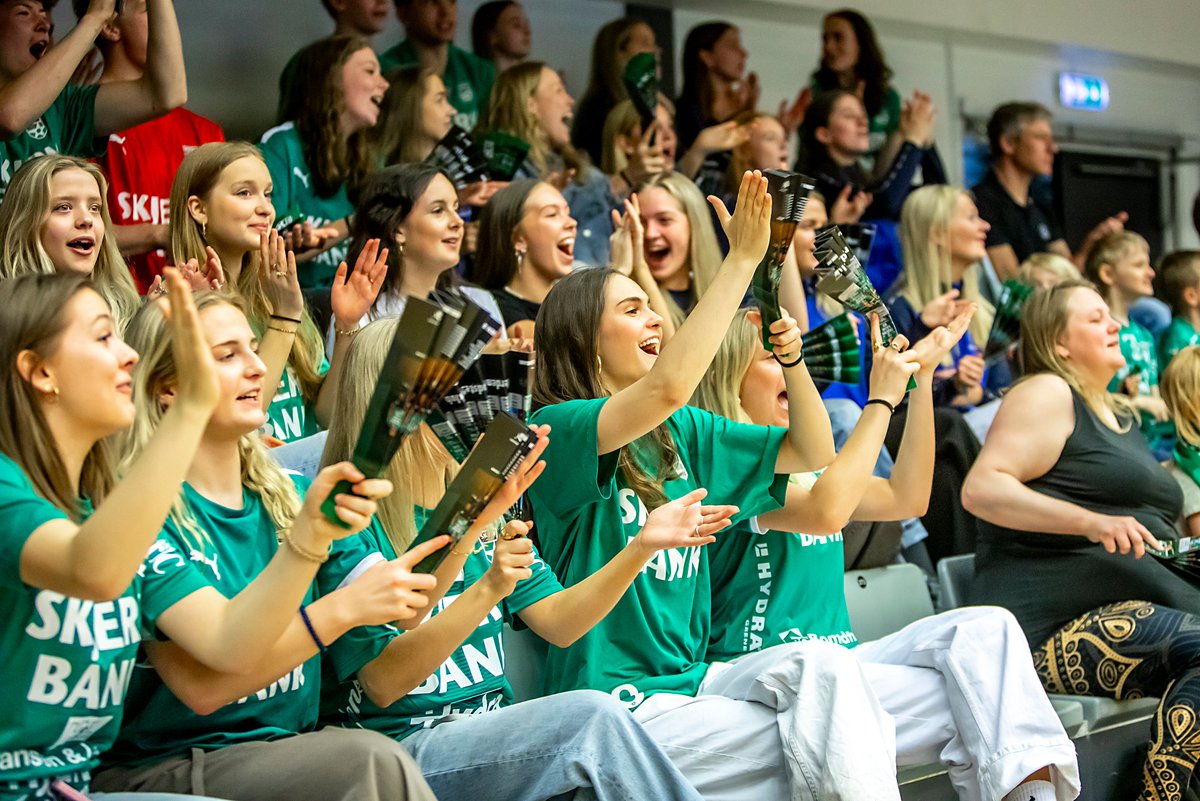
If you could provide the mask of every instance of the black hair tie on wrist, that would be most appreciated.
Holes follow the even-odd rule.
[[[894,405],[888,401],[881,398],[873,398],[865,402],[864,407],[874,404],[877,404],[886,407],[890,414],[894,414],[896,409]]]
[[[799,354],[795,360],[790,362],[783,362],[776,353],[772,353],[772,355],[782,368],[789,368],[797,365],[804,361],[803,351],[801,350]]]

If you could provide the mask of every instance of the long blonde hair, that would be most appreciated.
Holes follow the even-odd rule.
[[[629,136],[636,130],[640,131],[641,120],[639,114],[631,100],[625,99],[614,105],[605,118],[602,134],[601,169],[606,175],[617,175],[628,167],[628,158],[617,142],[618,137]]]
[[[378,501],[376,516],[397,553],[403,552],[417,535],[413,509],[431,494],[440,495],[459,467],[427,425],[422,424],[414,434],[406,439],[382,476],[393,483],[393,493]],[[351,459],[364,417],[399,322],[399,318],[384,318],[369,324],[356,336],[346,358],[337,390],[337,405],[327,437],[322,463],[329,464]]]
[[[754,360],[762,350],[757,328],[748,319],[749,310],[741,309],[736,314],[710,366],[692,396],[691,405],[712,412],[725,418],[745,423],[752,422],[743,409],[740,398],[740,389],[743,378]]]
[[[678,172],[667,172],[655,176],[647,182],[641,191],[651,188],[659,188],[667,192],[675,201],[688,220],[690,230],[688,255],[686,265],[690,273],[689,288],[693,301],[697,301],[714,281],[722,263],[722,257],[708,205],[704,197],[693,181]],[[667,292],[664,297],[676,327],[686,318],[686,313]]]
[[[1160,379],[1160,392],[1174,420],[1178,436],[1192,447],[1200,447],[1200,346],[1192,345],[1178,352],[1167,365]]]
[[[909,196],[902,207],[900,231],[904,260],[903,286],[900,293],[918,314],[926,304],[952,288],[950,247],[935,244],[933,235],[937,230],[947,236],[957,201],[966,192],[948,184],[921,187]],[[979,274],[980,266],[977,262],[966,269],[962,279],[961,299],[976,302],[977,310],[968,329],[979,348],[986,342],[996,309],[981,295]]]
[[[169,224],[170,247],[173,260],[177,265],[194,258],[202,265],[207,259],[205,229],[190,213],[188,201],[192,196],[204,198],[210,194],[224,170],[233,163],[243,158],[254,158],[263,161],[261,153],[254,145],[244,142],[217,142],[203,145],[190,152],[182,161],[172,185],[170,203],[173,210]],[[324,355],[324,347],[321,335],[305,309],[287,362],[296,374],[304,401],[314,403],[323,381],[320,368]],[[245,312],[257,335],[262,336],[274,310],[262,287],[260,278],[263,267],[258,249],[253,249],[244,255],[235,286],[226,287],[236,291],[245,301]]]
[[[117,446],[122,459],[122,468],[126,470],[146,446],[160,425],[168,407],[161,402],[162,393],[177,383],[178,372],[172,347],[172,331],[163,312],[164,300],[146,304],[128,325],[127,342],[142,356],[133,373],[136,414],[133,426],[117,437]],[[291,527],[301,507],[301,501],[292,482],[269,453],[258,432],[252,431],[242,436],[238,442],[242,485],[258,495],[280,534]],[[195,547],[202,551],[211,538],[187,508],[181,493],[174,505],[169,518],[184,535],[191,538]],[[238,298],[227,293],[205,292],[197,295],[195,301],[199,312],[218,306],[230,306],[245,314],[245,304]]]
[[[560,168],[552,164],[552,157],[556,156],[562,160],[564,169],[576,169],[576,182],[583,182],[586,159],[568,144],[554,150],[537,117],[529,110],[528,103],[536,94],[543,70],[548,65],[539,61],[527,61],[510,67],[499,74],[491,91],[487,108],[479,125],[480,130],[488,132],[503,132],[521,139],[530,145],[526,160],[537,170],[538,178],[553,170]]]
[[[104,227],[104,235],[97,244],[97,258],[91,276],[96,288],[108,303],[119,332],[138,309],[140,299],[126,263],[117,246],[114,227],[107,204],[108,182],[95,164],[72,156],[50,154],[28,161],[14,174],[0,209],[0,280],[35,273],[52,274],[58,270],[42,246],[41,231],[50,214],[51,180],[56,174],[73,169],[82,170],[96,181],[101,200],[100,214]]]
[[[1129,421],[1135,420],[1134,408],[1128,398],[1091,387],[1081,380],[1069,359],[1062,356],[1057,348],[1066,331],[1070,318],[1070,301],[1076,290],[1097,291],[1090,282],[1079,280],[1064,282],[1050,289],[1035,291],[1023,306],[1021,318],[1021,355],[1025,378],[1041,373],[1050,373],[1061,377],[1088,405],[1098,415],[1107,410]]]

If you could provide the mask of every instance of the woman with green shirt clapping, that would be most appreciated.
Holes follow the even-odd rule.
[[[590,576],[632,537],[652,509],[703,485],[714,502],[740,506],[736,522],[782,505],[788,473],[824,467],[834,456],[829,421],[801,358],[800,336],[794,320],[786,314],[771,327],[771,344],[782,366],[790,399],[788,429],[738,424],[685,405],[713,358],[769,242],[771,201],[760,173],[745,174],[733,217],[718,200],[713,202],[731,243],[730,254],[692,313],[660,352],[662,319],[648,310],[645,294],[630,280],[606,270],[581,270],[562,278],[547,296],[536,322],[535,423],[551,425],[556,433],[546,457],[556,481],[534,486],[530,495],[543,556],[566,586]],[[892,722],[868,690],[859,667],[839,646],[817,642],[784,645],[722,665],[709,665],[704,656],[710,632],[711,596],[706,548],[684,546],[657,554],[605,619],[568,648],[551,648],[544,673],[546,690],[599,689],[625,703],[703,796],[726,798],[806,797],[897,799]],[[834,707],[828,717],[810,721],[795,713],[795,699],[810,693],[826,695]]]

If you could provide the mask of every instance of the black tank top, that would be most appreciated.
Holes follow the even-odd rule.
[[[1159,560],[1148,555],[1139,560],[1130,555],[1108,554],[1103,547],[1080,536],[1018,531],[979,520],[973,602],[997,604],[1011,610],[1021,624],[1033,648],[1037,648],[1065,624],[1099,606],[1124,600],[1143,600],[1194,613],[1200,612],[1200,590]],[[1174,537],[1174,523],[1182,511],[1182,492],[1168,472],[1154,460],[1137,425],[1122,434],[1112,430],[1097,418],[1078,393],[1072,391],[1076,424],[1055,465],[1045,474],[1027,483],[1029,488],[1104,515],[1133,516],[1157,537]]]

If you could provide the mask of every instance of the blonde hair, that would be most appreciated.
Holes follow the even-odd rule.
[[[179,167],[172,185],[170,203],[173,210],[169,224],[170,247],[173,261],[179,265],[195,258],[201,265],[207,259],[205,229],[190,213],[188,201],[192,196],[204,198],[211,192],[226,167],[243,158],[254,158],[266,165],[257,147],[245,142],[219,142],[202,145],[186,155]],[[296,374],[304,401],[314,403],[322,382],[320,367],[325,353],[321,335],[305,308],[287,363]],[[262,260],[257,248],[244,254],[236,281],[227,286],[245,299],[245,313],[256,333],[261,337],[274,310],[261,285]]]
[[[1080,378],[1069,359],[1062,356],[1057,349],[1070,321],[1070,300],[1078,290],[1097,292],[1096,288],[1086,280],[1065,282],[1047,290],[1035,291],[1023,306],[1021,318],[1021,355],[1026,379],[1038,373],[1051,373],[1060,377],[1083,398],[1092,411],[1098,414],[1108,410],[1130,421],[1136,420],[1132,402],[1128,398],[1088,386]]]
[[[126,263],[117,246],[114,227],[107,204],[108,182],[95,164],[75,157],[50,154],[28,161],[14,174],[0,209],[0,280],[29,274],[59,272],[41,244],[41,232],[50,214],[51,181],[55,175],[75,168],[86,173],[96,181],[101,200],[100,214],[104,227],[104,235],[97,244],[97,257],[91,276],[96,288],[108,304],[119,332],[139,308],[140,299]]]
[[[1174,420],[1178,436],[1191,446],[1200,447],[1200,346],[1192,345],[1178,352],[1167,365],[1160,378],[1159,388],[1163,399]]]
[[[1031,255],[1021,263],[1017,275],[1017,279],[1025,283],[1034,285],[1033,276],[1036,271],[1042,271],[1050,274],[1055,278],[1057,283],[1082,280],[1082,275],[1076,266],[1068,259],[1060,254],[1049,252],[1038,252]]]
[[[631,135],[635,129],[639,129],[641,122],[640,116],[631,100],[625,99],[616,104],[609,112],[605,120],[602,133],[601,170],[608,175],[616,175],[628,168],[628,158],[616,142],[618,137]]]
[[[416,432],[405,440],[382,476],[393,483],[393,493],[378,501],[376,516],[397,553],[404,552],[417,534],[413,508],[434,492],[440,497],[459,467],[427,425],[421,424]],[[337,405],[327,437],[322,463],[329,464],[351,458],[365,414],[399,322],[399,318],[386,318],[367,324],[354,339],[345,361],[337,391]]]
[[[918,313],[930,302],[952,288],[950,247],[935,245],[933,235],[936,230],[947,235],[957,201],[968,193],[949,185],[923,186],[913,192],[904,203],[901,213],[901,241],[904,258],[903,284],[900,293]],[[977,303],[977,309],[968,329],[978,346],[986,342],[996,309],[981,294],[979,276],[980,266],[976,262],[963,273],[961,298]]]
[[[735,421],[746,423],[752,422],[743,409],[740,398],[740,387],[747,370],[762,350],[757,329],[748,319],[749,310],[741,309],[736,314],[710,366],[692,396],[691,405]]]
[[[667,192],[675,201],[688,220],[690,232],[686,266],[690,273],[689,288],[693,301],[697,301],[714,281],[722,263],[721,253],[706,200],[693,181],[678,172],[667,172],[655,176],[647,182],[641,191],[652,188],[658,188]],[[677,304],[668,292],[663,295],[674,323],[679,326],[688,314]]]
[[[142,356],[133,371],[136,414],[133,426],[117,437],[118,452],[122,455],[122,469],[127,469],[146,446],[158,428],[168,409],[160,400],[162,393],[177,383],[178,375],[172,344],[172,330],[163,312],[165,301],[160,300],[145,305],[129,324],[126,341]],[[242,436],[238,442],[242,485],[257,494],[280,535],[292,525],[301,507],[301,500],[292,482],[269,453],[258,432],[252,431]],[[212,539],[190,512],[181,493],[174,505],[169,517],[183,535],[190,538],[197,549],[202,550]],[[245,314],[245,304],[239,299],[226,293],[206,292],[197,294],[195,301],[199,312],[218,306],[230,306]]]
[[[1146,240],[1135,232],[1123,230],[1111,232],[1100,238],[1092,247],[1087,256],[1084,271],[1084,277],[1095,285],[1101,295],[1107,302],[1112,285],[1102,280],[1101,275],[1102,268],[1106,265],[1114,267],[1119,260],[1138,247],[1149,253],[1149,246]]]
[[[529,61],[514,65],[499,74],[492,88],[487,108],[479,125],[480,130],[491,132],[503,132],[521,139],[530,145],[526,160],[536,169],[539,177],[559,167],[551,165],[551,156],[562,158],[564,168],[577,170],[576,181],[581,183],[586,163],[582,156],[568,144],[555,153],[536,115],[529,110],[528,103],[536,95],[543,69],[549,68],[543,61]]]

